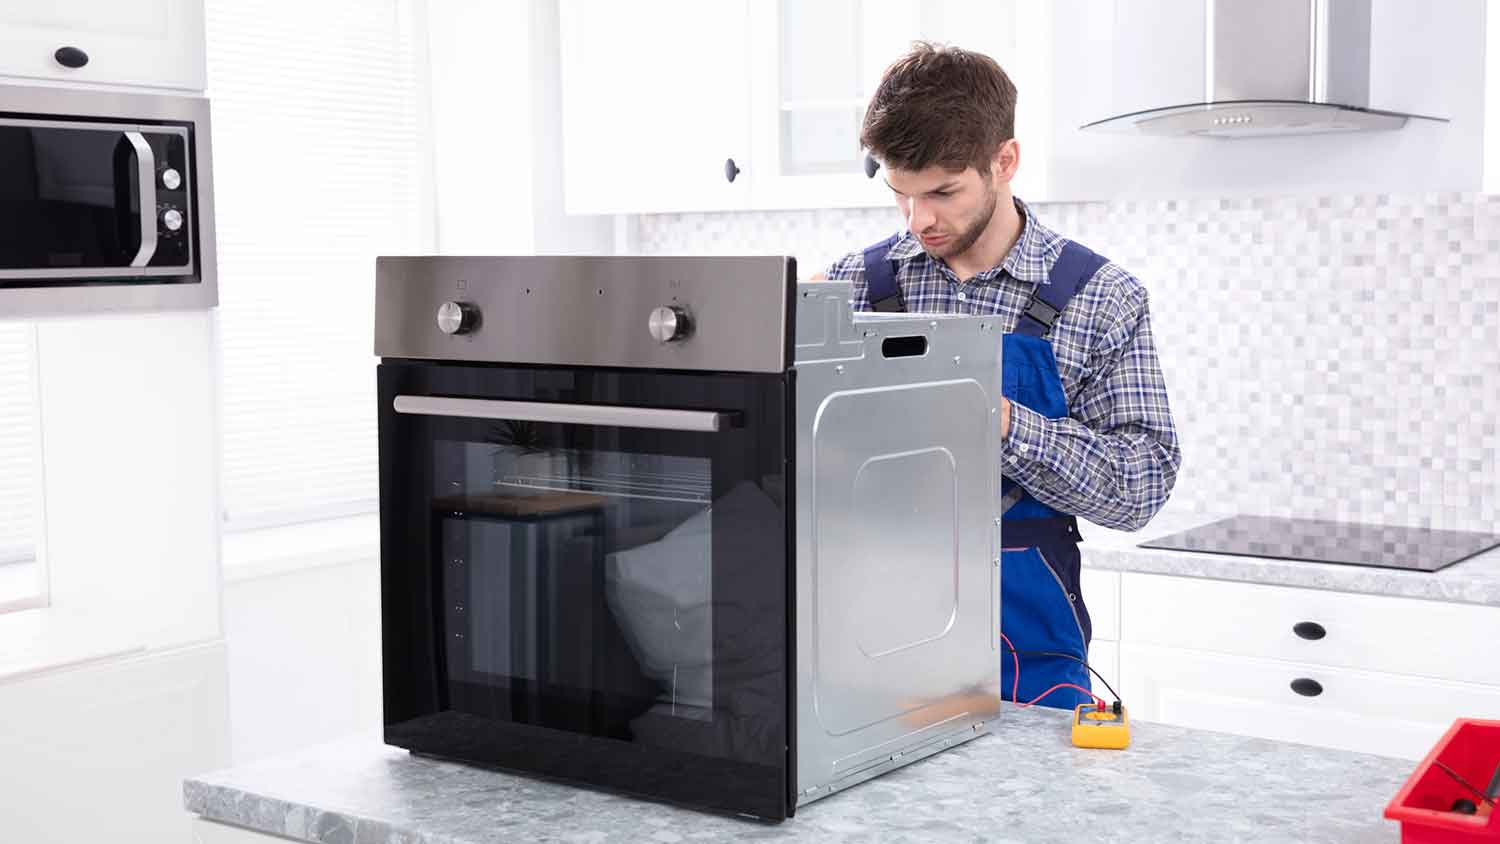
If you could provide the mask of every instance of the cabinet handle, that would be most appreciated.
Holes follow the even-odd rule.
[[[724,167],[724,175],[728,182],[733,183],[736,177],[740,174],[741,170],[736,164],[734,159],[730,158],[726,160]]]
[[[873,179],[880,166],[880,164],[870,155],[866,154],[864,158],[863,165],[864,172],[867,177]]]
[[[1320,640],[1326,636],[1326,629],[1321,625],[1315,622],[1306,621],[1298,623],[1293,626],[1293,631],[1297,636],[1306,640]]]
[[[1321,694],[1323,690],[1322,685],[1316,680],[1309,678],[1297,678],[1292,681],[1290,685],[1291,689],[1298,694],[1307,697],[1315,697]]]
[[[88,62],[89,58],[86,52],[78,48],[70,46],[65,46],[57,49],[54,54],[55,60],[63,66],[75,69],[85,66]]]

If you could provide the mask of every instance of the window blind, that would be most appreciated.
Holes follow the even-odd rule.
[[[207,0],[206,24],[220,292],[219,327],[222,358],[223,499],[226,530],[251,529],[373,511],[377,500],[373,339],[373,294],[376,255],[430,253],[430,183],[422,88],[420,37],[409,0]]]
[[[0,323],[0,566],[34,559],[37,522],[38,468],[40,462],[35,381],[35,332],[31,323]]]

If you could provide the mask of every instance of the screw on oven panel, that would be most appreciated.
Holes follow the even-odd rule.
[[[842,374],[844,371],[844,365],[836,365],[834,369],[836,374]]]
[[[460,640],[466,639],[464,633],[460,632],[456,632],[453,634],[455,639]]]
[[[956,365],[961,365],[961,356],[954,356],[953,361]]]

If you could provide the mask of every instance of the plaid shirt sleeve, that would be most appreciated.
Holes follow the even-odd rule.
[[[851,281],[851,301],[854,312],[869,311],[868,291],[865,279],[863,252],[852,252],[837,260],[824,271],[825,281]]]
[[[1028,408],[1012,402],[1009,432],[1002,442],[1002,470],[1044,504],[1112,529],[1137,530],[1145,525],[1168,499],[1182,458],[1170,412],[1165,383],[1153,343],[1146,290],[1135,278],[1111,264],[1100,270],[1101,274],[1115,274],[1114,294],[1102,309],[1091,360],[1097,362],[1071,402],[1069,418],[1049,419]]]

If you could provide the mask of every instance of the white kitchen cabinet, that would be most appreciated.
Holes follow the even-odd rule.
[[[34,0],[0,0],[0,75],[67,82],[98,83],[199,90],[206,88],[204,0],[56,0],[47,3]],[[70,47],[87,55],[87,62],[78,68],[66,66],[58,58],[58,50]]]
[[[1493,717],[1500,709],[1500,665],[1493,657],[1494,633],[1500,629],[1500,608],[1257,584],[1125,572],[1120,578],[1118,667],[1121,693],[1137,719],[1407,758],[1420,758],[1457,717]]]
[[[1012,1],[977,3],[964,0],[840,0],[823,4],[781,0],[754,4],[752,18],[753,89],[751,103],[757,165],[753,201],[756,208],[862,207],[890,205],[893,198],[880,173],[868,174],[858,136],[865,109],[887,65],[920,39],[950,44],[992,56],[1024,91],[1046,67],[1041,48],[1051,41],[1039,36],[1048,25],[1046,4]],[[1017,120],[1018,138],[1044,123],[1045,97],[1021,98]],[[1037,171],[1030,169],[1029,140],[1023,146],[1023,166],[1015,188],[1023,194]]]
[[[1081,570],[1080,587],[1091,620],[1093,639],[1113,640],[1120,639],[1120,620],[1121,576],[1119,572],[1088,568]]]
[[[230,761],[228,730],[226,648],[222,639],[135,657],[73,667],[0,684],[0,761],[0,838],[7,842],[181,842],[187,839],[189,817],[182,808],[182,779],[227,766]]]
[[[582,214],[741,209],[749,207],[751,184],[756,165],[750,152],[748,0],[655,0],[624,4],[615,0],[560,0],[560,18],[564,203],[569,214]]]
[[[1134,719],[1409,759],[1422,758],[1458,717],[1491,717],[1500,710],[1500,687],[1463,683],[1131,643],[1120,644],[1121,691]],[[1292,689],[1295,680],[1303,692]]]
[[[565,191],[569,213],[645,213],[706,210],[878,207],[893,204],[892,195],[879,174],[867,175],[858,137],[865,107],[887,65],[920,39],[944,42],[994,56],[1021,88],[1016,132],[1023,140],[1023,163],[1015,188],[1020,195],[1039,188],[1045,177],[1044,133],[1050,125],[1048,98],[1025,94],[1044,85],[1051,29],[1048,4],[959,0],[860,0],[679,3],[667,0],[625,5],[592,0],[563,0],[562,35]],[[731,157],[740,171],[732,185],[725,179],[724,164]]]
[[[1109,688],[1111,687],[1122,696],[1119,671],[1119,643],[1115,641],[1096,639],[1090,643],[1088,656],[1089,664],[1098,674],[1090,676],[1092,692],[1111,701]],[[1099,681],[1099,677],[1103,678],[1108,687]],[[1128,699],[1121,698],[1129,705]]]

